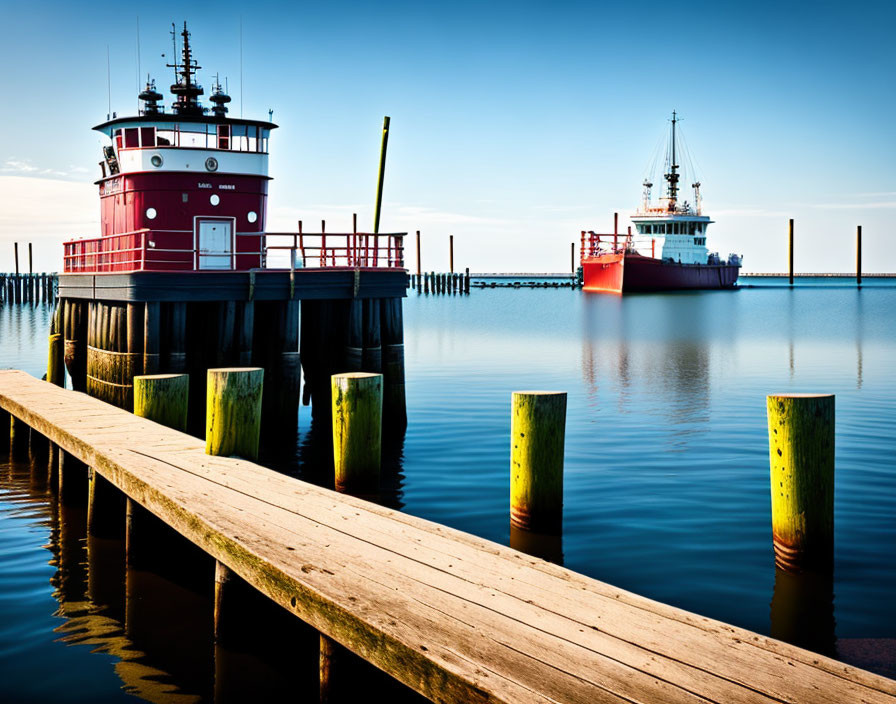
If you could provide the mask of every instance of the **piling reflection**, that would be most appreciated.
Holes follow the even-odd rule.
[[[547,534],[528,531],[517,527],[510,523],[510,538],[509,545],[513,549],[562,566],[564,560],[562,534]]]
[[[815,572],[811,571],[791,572],[776,566],[774,590],[770,609],[772,637],[831,657],[836,657],[833,576],[833,571]]]

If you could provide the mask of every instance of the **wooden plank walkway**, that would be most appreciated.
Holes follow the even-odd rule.
[[[82,394],[64,390],[17,371],[1,371],[0,406],[94,468],[130,496],[291,613],[436,702],[641,702],[717,702],[896,703],[896,682],[792,646],[644,598],[474,536],[308,484],[242,460],[207,456],[201,441],[137,417]]]

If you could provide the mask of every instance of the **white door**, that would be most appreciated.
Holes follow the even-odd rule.
[[[198,246],[199,252],[198,263],[199,269],[232,269],[232,223],[228,221],[209,221],[199,220]]]

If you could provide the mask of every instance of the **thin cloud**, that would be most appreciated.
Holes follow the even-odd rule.
[[[14,156],[6,159],[0,167],[0,173],[22,175],[34,177],[51,177],[55,178],[71,176],[74,173],[87,173],[87,169],[80,167],[70,167],[69,171],[64,171],[48,168],[42,168],[35,165],[28,159],[20,159]]]

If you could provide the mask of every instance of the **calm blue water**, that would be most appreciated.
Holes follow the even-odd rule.
[[[398,460],[398,499],[404,510],[506,544],[510,539],[508,514],[510,393],[516,389],[551,389],[568,391],[564,534],[555,554],[566,566],[631,591],[763,633],[789,639],[894,675],[892,655],[896,632],[896,404],[896,282],[870,279],[861,290],[836,280],[802,281],[792,291],[779,280],[751,280],[739,291],[613,297],[560,289],[477,289],[469,296],[420,296],[412,290],[404,306],[409,428]],[[59,553],[67,549],[86,570],[86,540],[63,536],[51,496],[25,466],[0,463],[0,700],[111,700],[136,694],[155,701],[192,701],[210,698],[209,677],[170,663],[127,633],[110,602],[60,592]],[[771,542],[765,395],[788,391],[835,392],[837,407],[836,490],[836,561],[833,583],[800,583],[775,573]],[[0,368],[18,367],[40,376],[44,372],[48,308],[0,307]],[[98,610],[105,626],[84,626],[83,617]],[[128,684],[138,668],[152,693]],[[305,407],[299,420],[307,447],[310,415]],[[96,628],[108,634],[97,652]],[[87,569],[85,583],[100,577]]]

